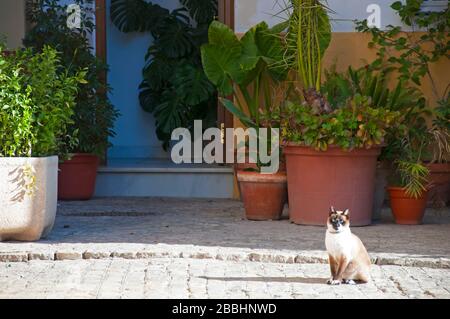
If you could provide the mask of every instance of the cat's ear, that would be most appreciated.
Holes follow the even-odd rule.
[[[336,213],[336,211],[333,205],[332,207],[331,205],[329,213],[331,215]]]
[[[346,209],[343,213],[343,215],[348,217],[349,215],[349,209]]]

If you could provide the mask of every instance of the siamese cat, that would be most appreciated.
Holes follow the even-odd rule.
[[[370,280],[370,271],[371,261],[366,249],[361,240],[350,231],[350,221],[349,210],[341,211],[337,211],[331,206],[327,224],[327,228],[325,241],[326,247],[329,257],[329,261],[331,273],[331,277],[326,283],[333,285],[347,284],[366,283]]]

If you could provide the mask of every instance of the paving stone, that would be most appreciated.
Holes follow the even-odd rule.
[[[325,233],[324,227],[301,226],[290,223],[286,215],[279,221],[257,222],[245,220],[242,202],[231,200],[217,200],[150,198],[98,198],[90,201],[76,202],[60,202],[54,229],[47,238],[36,243],[0,242],[0,262],[63,259],[107,259],[111,257],[131,259],[177,258],[188,259],[192,258],[222,261],[278,263],[286,264],[327,263],[324,241]],[[450,209],[435,210],[427,209],[424,226],[403,226],[394,224],[389,208],[383,210],[382,221],[369,227],[355,227],[351,230],[362,239],[376,265],[398,265],[403,266],[450,269]]]

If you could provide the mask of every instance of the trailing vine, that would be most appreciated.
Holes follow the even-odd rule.
[[[110,9],[112,22],[123,32],[149,32],[153,37],[153,42],[148,49],[143,70],[143,80],[140,86],[139,98],[141,106],[144,110],[153,114],[156,120],[156,132],[158,139],[162,141],[164,149],[168,148],[172,130],[178,127],[192,128],[194,119],[204,120],[204,126],[215,126],[217,96],[215,88],[204,74],[201,61],[200,46],[208,41],[208,27],[217,14],[217,0],[180,0],[182,7],[171,12],[161,6],[142,0],[112,0]]]

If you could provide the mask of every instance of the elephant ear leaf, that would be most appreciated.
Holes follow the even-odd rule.
[[[204,71],[208,78],[217,88],[220,94],[225,96],[233,93],[233,81],[239,83],[240,83],[244,73],[240,70],[239,61],[242,49],[241,44],[232,30],[219,22],[214,21],[209,28],[209,43],[202,46],[201,50],[201,54]]]
[[[246,71],[252,71],[256,67],[258,63],[261,58],[261,54],[258,47],[256,43],[256,32],[257,26],[254,26],[249,30],[245,33],[241,40],[242,48],[242,54],[239,63],[241,68]]]
[[[255,34],[255,38],[256,44],[263,60],[267,64],[269,72],[274,79],[280,81],[285,80],[287,76],[288,69],[285,63],[280,63],[283,59],[285,50],[280,33],[275,29],[269,29],[266,23],[262,23],[258,25]]]
[[[240,67],[245,73],[245,78],[239,84],[245,86],[249,85],[258,75],[258,74],[266,69],[275,80],[284,80],[287,74],[287,69],[284,63],[281,65],[277,65],[277,61],[281,61],[284,53],[284,48],[281,41],[280,35],[271,31],[266,23],[262,22],[250,29],[241,39],[242,47],[242,54],[240,60]]]

